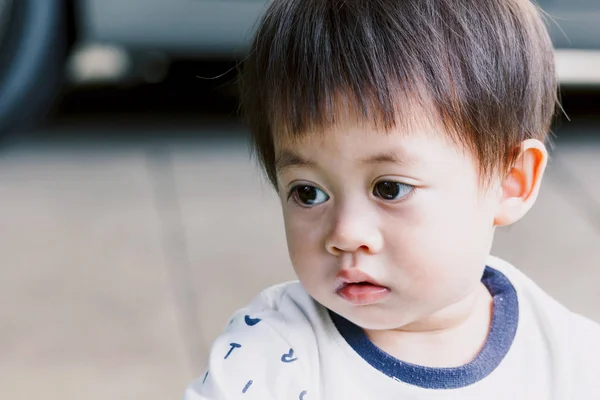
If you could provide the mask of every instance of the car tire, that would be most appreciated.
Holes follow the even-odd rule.
[[[32,128],[45,118],[55,102],[63,82],[66,51],[66,37],[64,21],[64,0],[0,0],[1,25],[0,36],[0,138],[5,138],[10,132],[18,132]]]

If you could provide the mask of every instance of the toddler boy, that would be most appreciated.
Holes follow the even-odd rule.
[[[355,399],[600,399],[600,326],[562,307],[512,265],[489,255],[495,228],[512,224],[524,216],[536,200],[548,158],[545,143],[557,103],[557,89],[552,46],[538,7],[528,0],[273,0],[257,32],[241,75],[243,103],[258,158],[281,199],[289,251],[298,280],[266,289],[248,306],[238,311],[212,348],[208,370],[186,390],[185,400],[258,399],[340,400]]]

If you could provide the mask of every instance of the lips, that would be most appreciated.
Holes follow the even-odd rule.
[[[386,297],[391,290],[379,283],[369,275],[355,268],[350,269],[342,269],[337,275],[336,293],[345,300],[355,305],[364,305],[376,303]]]

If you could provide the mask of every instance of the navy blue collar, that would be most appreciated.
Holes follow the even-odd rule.
[[[397,359],[386,353],[371,342],[361,328],[342,317],[329,311],[334,324],[349,345],[367,362],[372,366],[390,377],[409,384],[429,389],[453,389],[467,386],[476,383],[490,374],[501,362],[508,352],[515,338],[519,317],[519,310],[517,294],[512,284],[501,272],[486,266],[482,281],[489,291],[493,298],[493,315],[491,327],[488,337],[480,353],[469,363],[460,367],[446,368],[438,368],[426,367],[408,363]]]

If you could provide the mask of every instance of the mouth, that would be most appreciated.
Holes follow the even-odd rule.
[[[385,298],[390,291],[388,287],[382,285],[365,273],[356,269],[342,269],[338,275],[338,284],[336,290],[337,295],[354,305],[366,305],[378,302]]]

